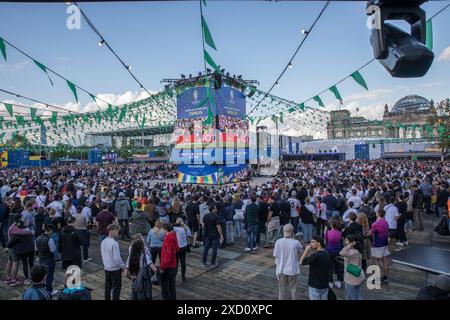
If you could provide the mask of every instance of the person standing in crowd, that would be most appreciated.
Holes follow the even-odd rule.
[[[101,255],[104,267],[105,273],[105,300],[111,300],[111,290],[112,292],[112,300],[119,300],[120,296],[122,281],[122,271],[124,268],[124,264],[120,254],[119,242],[118,244],[117,240],[119,229],[119,225],[111,224],[107,226],[108,237],[104,239],[101,243]]]
[[[404,195],[406,204],[407,204],[406,222],[405,225],[405,232],[411,232],[413,229],[413,205],[412,207],[413,202],[413,198],[412,193],[410,189],[407,190],[409,191],[405,191]]]
[[[147,236],[151,226],[147,216],[143,210],[143,206],[142,202],[138,202],[135,209],[132,214],[132,218],[131,233],[133,235],[140,234],[144,236],[145,237]]]
[[[342,248],[342,234],[338,227],[339,227],[338,223],[336,218],[331,218],[330,224],[332,229],[325,232],[325,237],[326,249],[330,256],[332,264],[332,272],[330,272],[330,278],[329,285],[332,289],[334,286],[339,289],[342,284],[344,273],[342,262],[338,260],[339,258],[339,253]],[[333,283],[333,273],[337,275],[337,281]]]
[[[329,278],[332,271],[332,262],[329,253],[324,249],[325,245],[323,241],[320,237],[316,235],[312,237],[311,244],[307,245],[300,259],[300,265],[309,265],[308,288],[309,296],[310,300],[328,300],[329,286]],[[311,254],[311,249],[315,250],[315,252]]]
[[[163,243],[161,253],[160,274],[161,272],[161,291],[163,300],[176,300],[176,287],[175,282],[177,267],[177,254],[179,250],[177,236],[173,229],[172,225],[169,223],[164,223],[163,227],[166,232]]]
[[[150,249],[152,259],[152,263],[155,264],[158,256],[159,255],[161,261],[161,253],[162,245],[164,240],[165,232],[162,221],[158,219],[157,221],[156,219],[155,225],[150,231],[148,234],[146,241]]]
[[[31,269],[31,279],[32,287],[28,288],[23,294],[22,299],[25,300],[52,300],[52,294],[46,290],[44,283],[46,276],[47,272],[47,268],[43,265],[39,264],[35,264]]]
[[[65,270],[71,265],[77,265],[81,270],[82,266],[82,260],[81,247],[83,243],[82,239],[80,238],[79,234],[75,228],[76,218],[71,216],[68,221],[68,225],[61,230],[59,234],[59,241],[58,245],[59,251],[61,255],[62,265],[63,270]]]
[[[386,283],[388,282],[389,270],[388,257],[390,253],[388,248],[389,240],[388,242],[389,234],[389,225],[385,218],[385,210],[381,209],[377,211],[377,221],[371,225],[370,233],[373,237],[373,241],[372,245],[371,254],[374,260],[374,263],[382,268],[384,275],[381,280]]]
[[[303,239],[304,243],[309,244],[311,240],[312,236],[312,232],[314,225],[314,220],[315,210],[314,206],[311,205],[309,196],[305,198],[305,203],[300,209],[300,224],[303,231]],[[334,208],[333,211],[329,214],[332,216],[334,212],[336,212]],[[334,200],[330,200],[328,201],[332,201]]]
[[[431,207],[432,187],[431,182],[430,184],[430,180],[427,176],[422,182],[419,187],[419,188],[422,192],[423,196],[423,200],[424,208],[426,214],[431,214],[432,212]]]
[[[10,238],[8,245],[17,256],[18,260],[22,262],[22,266],[25,279],[24,281],[27,285],[31,283],[29,274],[29,270],[33,267],[34,263],[35,249],[33,241],[33,235],[14,232]],[[30,228],[27,228],[22,220],[18,220],[15,224],[17,228],[26,230],[30,230]]]
[[[54,231],[54,226],[51,224],[45,226],[45,232],[36,238],[36,247],[38,254],[39,259],[39,263],[47,268],[45,284],[45,288],[49,293],[53,293],[53,284],[55,268],[55,253],[57,250],[56,244],[52,235]]]
[[[277,204],[271,196],[268,200],[268,212],[267,222],[265,227],[266,231],[266,237],[265,235],[266,243],[263,248],[272,248],[275,242],[278,238],[280,226],[279,212]]]
[[[233,219],[235,227],[235,236],[238,238],[242,237],[241,236],[242,228],[244,217],[244,204],[239,195],[240,194],[237,194],[233,195],[233,203],[235,211],[235,216],[234,214]]]
[[[101,206],[102,211],[97,215],[96,220],[96,224],[100,242],[101,241],[103,241],[108,235],[107,227],[111,224],[115,222],[116,218],[112,213],[108,211],[108,204],[107,202],[103,202],[102,201]]]
[[[294,238],[294,227],[290,224],[286,224],[283,228],[284,238],[277,240],[275,244],[273,255],[275,259],[276,271],[279,287],[279,300],[291,299],[296,300],[296,292],[298,284],[298,278],[300,273],[299,260],[301,253],[302,247],[299,241]]]
[[[176,256],[177,262],[177,273],[178,271],[178,266],[181,265],[181,273],[182,281],[185,282],[186,280],[186,256],[187,252],[190,252],[190,244],[189,246],[190,240],[188,239],[192,239],[192,235],[188,227],[184,223],[182,218],[177,218],[176,222],[173,227],[173,231],[176,233],[178,244],[179,249]]]
[[[440,218],[448,213],[447,212],[447,202],[450,196],[449,188],[447,184],[443,183],[439,186],[439,189],[437,195],[436,203],[437,211],[436,215]]]
[[[400,215],[398,209],[394,204],[395,200],[395,196],[391,196],[388,200],[388,206],[387,204],[384,208],[385,214],[385,219],[388,223],[389,227],[389,244],[394,244],[397,237],[397,220],[399,219]]]
[[[288,201],[290,205],[290,223],[293,225],[295,234],[299,232],[298,228],[299,224],[299,213],[301,205],[299,200],[297,198],[297,192],[293,190],[290,197]]]
[[[198,197],[197,195],[192,199],[189,195],[187,198],[187,205],[185,209],[187,218],[187,223],[189,228],[193,234],[193,237],[192,248],[198,248],[197,240],[198,234],[200,227],[200,214],[198,202]]]
[[[345,294],[346,300],[362,300],[361,287],[363,281],[365,277],[364,272],[362,268],[362,248],[360,245],[360,241],[359,237],[355,234],[349,234],[345,240],[345,246],[339,253],[344,259],[344,268],[345,272],[344,276],[345,288]]]
[[[80,205],[77,206],[77,211],[76,215],[72,216],[75,218],[74,226],[81,242],[82,250],[82,255],[83,261],[84,263],[88,262],[92,260],[89,256],[90,236],[87,225],[88,223],[88,219],[83,213],[83,207]]]
[[[204,233],[204,248],[202,258],[202,264],[205,268],[206,266],[209,250],[212,247],[211,267],[217,267],[216,260],[217,255],[217,251],[219,244],[224,241],[224,239],[221,226],[220,221],[217,215],[217,211],[216,206],[213,204],[209,206],[209,213],[205,215],[203,219]]]
[[[368,196],[363,197],[363,198],[359,212],[360,214],[362,213],[366,215],[368,219],[370,224],[372,224],[376,219],[376,215],[375,211],[373,207],[369,202],[369,200],[370,200]]]
[[[118,222],[119,222],[121,237],[122,240],[127,240],[127,241],[131,239],[129,232],[129,216],[131,211],[131,207],[129,201],[129,199],[125,198],[125,194],[123,192],[119,192],[119,197],[116,202],[115,207],[115,211]]]
[[[244,223],[247,234],[247,245],[244,251],[253,251],[259,249],[256,245],[256,233],[260,231],[258,229],[259,219],[259,215],[260,207],[256,203],[256,196],[252,194],[251,198],[251,202],[248,206],[247,204],[244,215]]]
[[[399,217],[398,215],[397,224],[397,240],[396,244],[397,246],[401,246],[408,245],[408,243],[405,231],[405,225],[407,217],[407,203],[406,203],[404,195],[400,194],[397,199],[395,205],[398,211]]]
[[[199,206],[200,224],[200,228],[199,233],[201,236],[201,241],[203,241],[204,243],[205,233],[205,232],[203,220],[204,218],[209,212],[208,198],[205,194],[202,198],[202,202]]]
[[[125,275],[132,280],[131,300],[152,300],[152,286],[151,279],[144,278],[138,279],[137,278],[141,269],[149,267],[152,271],[156,273],[157,269],[152,262],[150,252],[146,246],[141,235],[133,235],[133,241],[129,248],[129,255],[126,264],[125,271]],[[145,283],[139,283],[140,290],[144,288],[145,292],[139,292],[136,287],[136,281],[147,282]]]
[[[424,198],[422,190],[417,187],[417,185],[413,185],[412,188],[413,196],[412,194],[413,200],[412,204],[413,210],[413,219],[416,225],[413,230],[416,231],[423,231],[424,229],[421,212],[422,212],[423,206],[423,200]]]
[[[329,219],[334,216],[339,215],[339,212],[337,211],[338,205],[338,200],[334,194],[333,195],[333,190],[330,188],[328,188],[327,191],[328,194],[327,195],[323,197],[323,200],[326,205],[327,211],[326,216],[327,214],[327,219]]]
[[[227,198],[227,202],[225,204],[225,211],[226,229],[225,227],[226,232],[226,236],[225,241],[227,245],[231,245],[234,244],[234,221],[233,219],[236,213],[234,205],[231,196]]]
[[[6,250],[7,250],[6,244],[8,240],[8,228],[9,212],[9,208],[4,202],[1,196],[0,198],[0,240],[1,244],[5,251]]]

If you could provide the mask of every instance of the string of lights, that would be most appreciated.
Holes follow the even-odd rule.
[[[331,1],[327,1],[323,7],[313,23],[309,29],[310,30],[302,30],[302,33],[305,35],[299,45],[290,59],[289,62],[284,68],[278,77],[270,88],[267,92],[254,108],[250,110],[247,114],[248,115],[258,108],[262,101],[268,96],[275,86],[278,86],[279,84],[280,79],[283,77],[287,70],[293,68],[293,64],[292,63],[301,48],[313,30],[315,26],[322,16],[328,7]]]

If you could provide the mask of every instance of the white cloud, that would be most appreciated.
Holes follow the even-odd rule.
[[[62,56],[60,57],[58,57],[57,60],[59,63],[63,63],[67,62],[68,59],[66,57]]]
[[[444,50],[440,55],[438,59],[440,61],[450,61],[450,46],[445,49]]]
[[[439,81],[437,82],[428,83],[420,84],[419,87],[425,88],[439,86],[444,84],[443,82]]]
[[[14,71],[18,71],[23,69],[27,66],[29,65],[30,61],[26,60],[27,61],[23,61],[13,64],[0,64],[0,71],[5,72]]]

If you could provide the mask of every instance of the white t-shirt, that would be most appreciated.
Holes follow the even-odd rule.
[[[289,198],[288,201],[290,203],[291,209],[291,217],[294,218],[299,216],[299,214],[297,210],[298,207],[299,209],[301,205],[299,200],[294,198]]]
[[[358,196],[351,196],[348,200],[348,202],[353,202],[354,206],[352,207],[355,209],[359,209],[361,205],[361,201],[362,202],[360,197]]]
[[[62,205],[59,201],[53,201],[46,207],[55,210],[55,217],[61,217],[62,215],[63,206]]]
[[[276,267],[276,274],[279,275],[280,274],[292,276],[293,275],[298,275],[300,272],[299,259],[302,247],[299,241],[295,239],[287,238],[283,238],[276,241],[274,249],[273,255],[275,259]]]
[[[389,229],[397,229],[397,222],[395,219],[395,217],[399,217],[400,215],[398,211],[397,207],[392,204],[389,204],[384,207],[385,215],[385,219],[388,223],[389,227]]]
[[[349,222],[349,216],[351,212],[355,213],[358,217],[358,211],[353,208],[350,208],[346,210],[343,215],[343,221],[345,222]]]
[[[40,195],[36,197],[36,202],[38,206],[38,208],[43,207],[45,207],[46,196],[44,195]]]

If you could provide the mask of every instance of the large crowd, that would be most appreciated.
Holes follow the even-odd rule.
[[[381,266],[383,283],[389,282],[389,253],[407,245],[409,233],[424,230],[422,217],[428,214],[447,219],[450,194],[450,163],[440,161],[379,160],[367,161],[294,161],[282,162],[277,176],[259,185],[248,182],[219,186],[185,185],[163,182],[176,176],[177,166],[165,163],[150,164],[70,165],[23,169],[1,169],[0,174],[0,240],[8,260],[5,270],[4,283],[14,287],[28,284],[22,298],[32,300],[67,299],[91,299],[91,289],[84,286],[75,275],[90,261],[89,249],[93,234],[99,238],[105,276],[105,300],[119,299],[124,276],[132,281],[131,299],[152,299],[152,285],[161,285],[162,299],[176,299],[175,275],[180,271],[182,280],[187,282],[186,257],[191,250],[203,250],[199,267],[218,267],[217,250],[234,244],[236,239],[246,237],[245,253],[273,248],[280,299],[295,299],[301,265],[309,265],[308,281],[309,299],[333,299],[333,289],[345,288],[345,297],[349,300],[362,299],[366,268],[372,263]],[[448,299],[449,279],[440,277],[435,286],[425,287],[419,294],[420,298]],[[54,290],[54,271],[59,262],[68,277],[61,290]],[[119,247],[118,239],[129,242],[129,254],[122,258]],[[160,180],[150,186],[149,180]],[[23,276],[19,275],[21,264]]]

